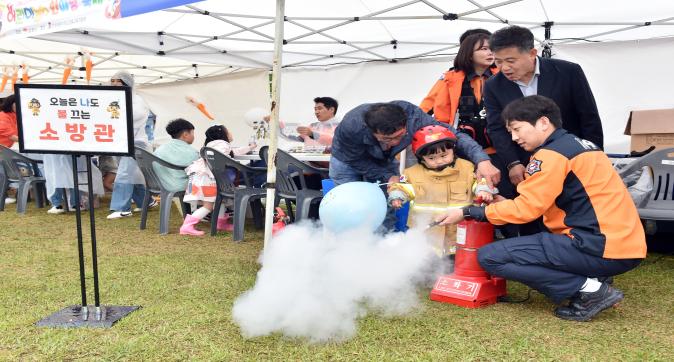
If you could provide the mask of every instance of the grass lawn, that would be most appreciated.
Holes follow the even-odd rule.
[[[26,216],[18,216],[9,204],[6,212],[0,212],[0,360],[370,360],[651,360],[674,361],[674,256],[652,253],[638,269],[616,278],[615,285],[625,292],[626,298],[619,307],[604,312],[590,323],[567,322],[552,316],[554,306],[536,292],[528,302],[520,304],[500,304],[477,310],[432,302],[427,299],[428,289],[421,290],[422,310],[410,316],[394,318],[370,315],[360,320],[357,336],[343,343],[311,344],[277,335],[247,340],[241,337],[237,326],[232,322],[231,311],[234,299],[254,284],[258,266],[256,259],[262,247],[262,232],[247,230],[245,243],[233,244],[228,233],[212,237],[185,237],[176,235],[179,223],[175,207],[169,236],[158,236],[158,211],[150,211],[147,231],[138,230],[139,215],[121,220],[106,220],[107,210],[99,209],[96,214],[102,304],[141,305],[142,309],[127,316],[110,329],[52,329],[34,327],[36,321],[69,305],[78,304],[80,296],[74,215],[47,215],[45,209],[30,208]],[[89,300],[93,304],[93,286],[90,261],[90,244],[85,236]],[[512,281],[508,289],[514,297],[525,297],[527,288]]]

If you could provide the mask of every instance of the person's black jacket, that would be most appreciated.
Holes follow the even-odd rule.
[[[540,64],[540,72],[538,83],[537,94],[551,98],[560,107],[562,118],[563,128],[582,139],[589,140],[603,150],[603,135],[602,126],[593,94],[582,69],[578,64],[562,60],[537,57]],[[530,154],[513,142],[501,116],[502,111],[511,101],[524,97],[517,84],[507,79],[501,72],[487,80],[484,91],[484,101],[487,113],[487,125],[488,133],[497,152],[506,165],[518,160],[526,165],[529,161]]]

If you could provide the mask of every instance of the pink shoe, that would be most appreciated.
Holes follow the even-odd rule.
[[[186,235],[203,236],[204,232],[199,230],[194,227],[201,219],[195,217],[189,214],[185,215],[185,216],[184,222],[179,231],[180,235]]]
[[[222,217],[219,217],[217,221],[217,230],[220,231],[228,231],[230,232],[234,230],[233,224],[229,223],[230,215],[226,214]]]

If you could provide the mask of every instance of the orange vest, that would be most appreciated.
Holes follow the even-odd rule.
[[[465,78],[465,72],[458,70],[449,70],[436,82],[425,98],[421,101],[420,108],[427,113],[432,109],[435,119],[440,122],[447,123],[456,128],[455,120],[461,94],[462,90],[462,85]],[[475,77],[469,82],[476,98],[479,102],[482,98],[482,92],[484,80],[483,77]],[[487,154],[492,154],[496,152],[492,146],[484,150]],[[491,68],[492,74],[498,73],[498,68]]]
[[[438,80],[421,103],[420,108],[425,112],[429,112],[432,108],[434,116],[438,121],[450,124],[455,127],[454,121],[461,94],[462,86],[465,76],[464,71],[449,70]],[[478,101],[482,99],[483,77],[475,77],[470,82],[475,96]],[[499,70],[496,68],[491,68],[492,74],[496,74]]]
[[[4,112],[0,112],[0,144],[8,148],[12,147],[14,143],[9,137],[14,136],[18,136],[16,114],[13,112],[8,113]]]

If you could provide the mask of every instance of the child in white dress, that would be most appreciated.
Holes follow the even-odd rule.
[[[202,205],[190,215],[186,215],[184,222],[180,229],[180,234],[185,235],[195,235],[200,236],[205,233],[195,228],[195,225],[211,212],[217,195],[217,190],[216,181],[203,158],[199,158],[187,167],[184,171],[188,174],[189,179],[184,199],[185,202],[197,202]],[[212,148],[226,155],[232,156],[245,154],[255,148],[256,144],[249,144],[248,146],[232,148],[231,144],[233,137],[224,125],[216,125],[207,129],[205,133],[206,137],[205,146]],[[229,220],[229,216],[225,212],[225,208],[221,206],[217,221],[217,230],[231,231],[233,227]]]

